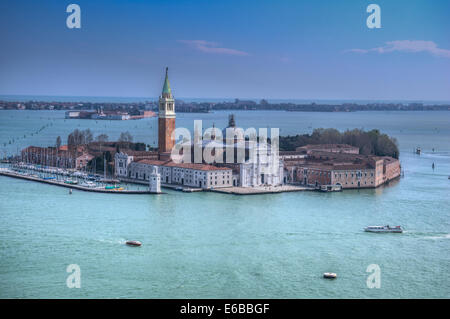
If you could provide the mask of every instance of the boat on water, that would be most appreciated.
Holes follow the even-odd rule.
[[[323,275],[324,278],[329,279],[335,279],[337,278],[337,274],[335,273],[325,272]]]
[[[114,185],[112,186],[105,186],[105,189],[110,190],[123,190],[124,188],[118,185]]]
[[[386,226],[369,226],[364,229],[364,231],[368,232],[391,233],[402,233],[403,231],[404,230],[400,227],[402,226],[396,226],[392,227],[388,225],[384,225]]]
[[[81,186],[88,187],[90,188],[98,186],[96,185],[97,184],[91,181],[86,181],[84,182],[83,182],[79,185]]]
[[[68,179],[64,181],[64,183],[72,185],[74,185],[78,184],[78,181],[74,180],[72,180]]]
[[[126,244],[132,246],[140,246],[143,244],[139,241],[133,240],[130,240],[126,241]]]

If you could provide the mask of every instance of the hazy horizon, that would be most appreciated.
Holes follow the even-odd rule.
[[[69,29],[66,25],[68,3],[57,1],[4,0],[0,4],[0,25],[3,50],[0,51],[0,95],[109,96],[134,97],[159,96],[162,87],[165,67],[169,66],[169,76],[174,97],[221,99],[228,97],[304,100],[431,101],[450,101],[450,39],[446,30],[450,30],[450,1],[401,0],[397,1],[380,0],[375,2],[381,7],[381,29],[369,29],[366,24],[368,2],[355,1],[271,1],[231,0],[226,2],[201,0],[194,2],[179,0],[174,2],[133,0],[99,1],[77,0],[81,10],[81,29]]]
[[[341,99],[270,99],[262,98],[234,97],[211,98],[205,97],[175,97],[176,100],[187,102],[199,102],[197,103],[208,102],[216,103],[223,102],[231,102],[237,99],[242,100],[259,102],[264,99],[270,103],[294,103],[299,104],[303,103],[307,104],[316,103],[331,103],[335,104],[350,103],[362,104],[379,103],[400,103],[404,104],[413,103],[422,103],[426,105],[434,104],[435,105],[443,105],[450,104],[450,101],[428,100],[387,100]],[[90,96],[48,95],[4,95],[0,94],[0,101],[17,102],[27,102],[31,101],[42,102],[62,102],[107,103],[134,103],[153,102],[158,100],[158,96],[153,97],[115,96]]]

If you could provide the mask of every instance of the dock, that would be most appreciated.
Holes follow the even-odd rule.
[[[279,186],[243,187],[232,187],[211,189],[210,191],[220,193],[238,195],[250,195],[271,194],[288,192],[311,191],[315,191],[315,188],[306,186],[292,185],[287,184]]]
[[[74,189],[89,192],[103,193],[112,194],[152,194],[157,195],[163,193],[156,193],[148,191],[132,190],[120,190],[122,191],[104,189],[98,188],[91,188],[78,185],[64,183],[59,181],[51,180],[46,180],[39,178],[17,174],[13,172],[5,170],[0,170],[0,176],[5,176],[9,177],[37,182],[48,184],[56,186]]]
[[[206,191],[206,190],[196,187],[192,187],[183,185],[175,184],[170,184],[162,183],[161,181],[161,188],[165,188],[174,190],[178,191],[189,192],[199,192]],[[141,185],[148,185],[148,181],[138,180],[137,179],[125,178],[122,177],[118,179],[121,182],[134,184]]]
[[[313,187],[289,184],[277,186],[242,187],[231,187],[210,189],[206,189],[189,187],[173,184],[167,184],[161,183],[161,187],[178,191],[187,192],[189,193],[207,191],[225,194],[238,195],[251,195],[272,194],[288,192],[311,191],[315,191],[317,190]],[[99,188],[92,188],[74,184],[68,184],[60,181],[44,179],[36,177],[18,174],[12,171],[5,169],[0,169],[0,176],[4,176],[47,184],[62,187],[89,192],[113,194],[164,194],[162,193],[156,193],[148,191],[134,190],[120,190],[122,191]],[[147,185],[147,181],[140,181],[123,178],[119,179],[122,182]]]

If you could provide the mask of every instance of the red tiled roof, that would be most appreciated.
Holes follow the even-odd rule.
[[[231,170],[231,168],[222,167],[218,167],[211,165],[206,164],[188,163],[176,163],[172,161],[168,161],[154,160],[143,159],[136,162],[145,164],[158,166],[175,167],[191,169],[206,171],[219,170]]]
[[[144,164],[160,166],[167,164],[170,161],[153,160],[145,159],[141,159],[143,160],[139,160],[135,162]]]
[[[218,167],[211,165],[206,164],[188,163],[179,163],[169,162],[164,166],[175,167],[185,168],[192,169],[205,171],[216,170],[231,170],[230,168]]]

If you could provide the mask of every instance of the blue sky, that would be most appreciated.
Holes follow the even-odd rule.
[[[207,1],[152,1],[42,0],[38,1],[2,0],[0,4],[0,94],[39,95],[153,97],[160,94],[165,69],[168,65],[171,83],[175,97],[202,98],[331,99],[394,100],[450,100],[450,2],[436,0],[374,1],[283,1],[247,0]],[[67,29],[66,24],[66,8],[71,2],[81,6],[81,29]],[[366,25],[366,6],[376,2],[381,8],[381,29],[369,29]]]

